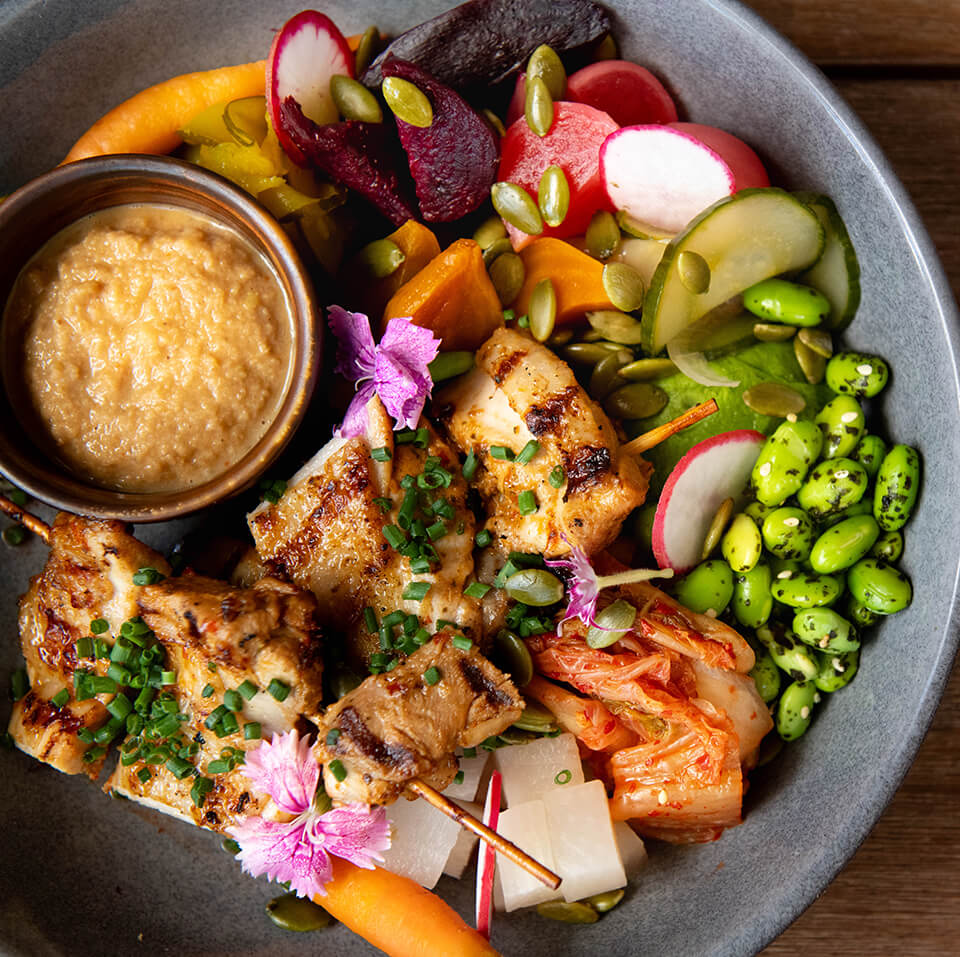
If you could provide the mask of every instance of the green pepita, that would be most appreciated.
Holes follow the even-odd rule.
[[[553,331],[556,319],[557,305],[556,293],[552,281],[547,277],[538,282],[531,293],[528,306],[529,328],[535,340],[539,342],[544,342],[549,338]]]
[[[681,283],[689,292],[698,295],[708,292],[710,286],[711,274],[709,265],[701,255],[692,250],[687,249],[680,253],[677,262],[677,270]]]
[[[678,370],[672,360],[665,358],[645,358],[629,363],[619,370],[621,377],[630,381],[650,381],[671,376]]]
[[[490,264],[489,271],[490,279],[502,305],[507,306],[517,297],[524,283],[525,273],[523,262],[518,255],[512,252],[505,252],[499,256]]]
[[[585,903],[577,902],[568,902],[556,900],[539,903],[536,909],[540,917],[571,924],[587,924],[594,923],[600,918],[597,910]]]
[[[583,902],[594,908],[598,913],[602,914],[611,910],[621,902],[625,894],[625,890],[621,887],[620,889],[608,891],[585,898]]]
[[[599,310],[587,312],[586,317],[592,329],[602,337],[613,342],[629,345],[635,345],[640,342],[641,328],[641,323],[625,313],[612,310]],[[610,268],[609,264],[605,269]]]
[[[484,263],[489,272],[491,264],[500,256],[505,253],[509,253],[513,252],[513,247],[508,237],[504,236],[492,241],[484,250],[482,254]],[[502,220],[498,220],[502,226]]]
[[[617,599],[598,613],[595,618],[596,624],[589,628],[586,638],[588,645],[592,648],[605,648],[621,639],[632,627],[636,618],[637,610],[630,602],[622,599]]]
[[[530,235],[539,235],[543,230],[543,222],[538,206],[524,188],[514,183],[506,182],[496,182],[491,189],[491,197],[494,208],[503,220],[521,231]]]
[[[604,408],[611,417],[622,419],[643,419],[656,415],[664,409],[669,401],[669,395],[662,389],[651,382],[633,382],[615,389],[604,399]]]
[[[313,931],[329,926],[333,919],[329,913],[309,898],[299,897],[293,892],[273,898],[266,906],[266,912],[273,923],[285,930],[297,932]]]
[[[599,260],[605,260],[616,252],[621,239],[620,229],[615,218],[610,212],[602,210],[594,214],[587,228],[585,236],[585,249],[588,254]]]
[[[540,734],[548,734],[557,730],[558,726],[554,715],[546,708],[533,701],[528,701],[521,716],[515,721],[513,726],[519,729]]]
[[[558,54],[548,45],[542,44],[536,48],[529,58],[526,71],[526,81],[529,82],[531,78],[539,77],[545,84],[551,97],[555,100],[562,99],[566,89],[566,71]]]
[[[701,548],[700,561],[708,559],[721,540],[733,514],[734,502],[733,498],[727,498],[720,503],[710,523]],[[731,565],[732,570],[737,570]]]
[[[538,205],[545,223],[551,227],[560,226],[566,217],[569,208],[570,198],[570,187],[566,176],[562,168],[556,165],[550,165],[544,172],[541,177],[538,188]]]
[[[485,251],[490,248],[496,241],[507,238],[507,233],[502,220],[497,216],[491,216],[482,223],[475,231],[473,235],[474,241]]]
[[[806,404],[804,397],[799,393],[787,386],[777,382],[762,382],[744,391],[742,395],[743,402],[753,411],[759,414],[784,418],[789,415],[802,412]]]
[[[819,353],[812,349],[801,340],[799,335],[793,339],[794,354],[807,382],[811,384],[820,383],[824,377],[827,360]]]
[[[541,77],[528,77],[525,83],[525,109],[524,113],[528,127],[539,137],[545,137],[550,130],[553,123],[554,114],[553,99],[545,82]]]
[[[439,353],[434,360],[430,362],[428,367],[432,381],[436,384],[463,374],[471,370],[475,364],[474,353],[467,351],[449,351]]]
[[[785,341],[795,336],[797,331],[795,327],[778,324],[768,323],[755,323],[753,327],[753,336],[760,341],[769,342],[774,342]]]
[[[514,632],[502,628],[497,634],[494,640],[494,657],[497,663],[510,675],[517,687],[522,687],[529,683],[533,675],[533,665],[531,655],[524,642]]]
[[[343,75],[334,75],[330,81],[330,94],[341,116],[346,120],[352,120],[370,123],[381,123],[383,118],[379,103],[374,95],[362,84],[353,78]]]
[[[484,108],[481,112],[485,119],[497,134],[501,138],[506,135],[506,129],[500,117],[492,110],[488,108]]]
[[[421,90],[412,83],[399,77],[388,77],[383,80],[381,87],[385,101],[398,120],[419,128],[429,127],[433,120],[433,110],[429,99]]]
[[[505,582],[504,589],[510,598],[533,607],[545,607],[559,602],[563,598],[564,585],[558,577],[545,569],[531,568],[515,572]]]
[[[643,303],[644,291],[643,279],[638,271],[626,263],[615,262],[605,264],[602,273],[602,283],[605,291],[610,301],[616,308],[625,312],[630,312],[640,309]]]
[[[830,358],[833,353],[833,345],[831,333],[825,329],[804,327],[797,332],[797,339],[815,353],[826,359]]]
[[[623,351],[622,347],[613,343],[601,342],[578,342],[569,344],[564,347],[564,356],[571,361],[590,365],[594,365],[612,353]]]
[[[594,50],[594,60],[599,61],[614,59],[618,58],[619,54],[616,42],[612,35],[608,33],[599,41]]]
[[[384,238],[371,242],[360,250],[355,261],[357,266],[373,279],[383,279],[393,274],[405,262],[406,256],[402,249],[389,239]]]
[[[376,54],[380,41],[380,34],[377,26],[370,26],[364,31],[358,44],[355,56],[355,74],[358,78],[364,73]]]
[[[604,401],[611,392],[625,384],[619,375],[619,371],[632,357],[632,353],[624,349],[617,349],[616,351],[607,353],[595,364],[588,386],[588,392],[595,400]]]

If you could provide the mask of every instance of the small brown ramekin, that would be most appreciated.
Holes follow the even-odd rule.
[[[25,431],[5,387],[0,390],[0,473],[38,499],[60,509],[100,518],[116,518],[134,522],[155,522],[185,516],[246,489],[270,466],[291,438],[306,411],[316,381],[320,346],[312,287],[298,255],[280,224],[247,194],[223,178],[174,158],[124,154],[84,160],[61,166],[33,180],[0,203],[0,311],[6,303],[18,274],[33,254],[59,230],[93,211],[124,204],[151,203],[182,207],[204,214],[240,234],[265,256],[281,282],[289,305],[291,356],[287,386],[274,419],[260,441],[224,473],[205,483],[178,492],[138,493],[111,490],[85,482],[42,450]],[[6,342],[6,332],[0,328],[0,343]]]

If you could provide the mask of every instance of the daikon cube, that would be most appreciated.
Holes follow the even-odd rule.
[[[442,792],[454,801],[476,801],[480,783],[490,758],[490,752],[480,749],[474,757],[459,757],[459,769],[465,774],[461,784],[453,783]]]
[[[570,789],[585,782],[575,736],[565,733],[553,738],[541,737],[523,745],[515,745],[498,749],[495,753],[495,760],[503,779],[503,791],[508,808],[540,799],[559,787]]]
[[[605,787],[601,781],[596,780],[576,786],[556,787],[544,796],[543,801],[556,871],[563,879],[559,889],[565,900],[569,902],[624,886],[626,877],[614,833]]]
[[[428,889],[433,888],[437,883],[461,830],[459,825],[422,800],[409,801],[401,798],[387,808],[387,815],[392,825],[392,845],[384,854],[385,861],[383,865],[386,869],[410,878]]]
[[[444,874],[458,879],[462,878],[470,862],[479,840],[477,836],[465,828],[461,827],[456,841],[450,853],[443,870]],[[460,806],[478,819],[482,818],[483,808],[477,804],[461,801]]]
[[[497,831],[549,869],[555,870],[545,804],[541,801],[532,801],[506,809],[500,814]],[[495,883],[499,883],[506,912],[556,898],[558,894],[498,852],[496,862],[496,872]]]
[[[625,821],[615,821],[613,827],[615,837],[626,876],[629,880],[641,871],[647,862],[647,854],[642,840],[630,826]]]

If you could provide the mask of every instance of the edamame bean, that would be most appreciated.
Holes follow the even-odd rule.
[[[739,623],[747,627],[756,629],[766,624],[773,608],[773,600],[771,592],[772,575],[770,567],[763,563],[758,563],[750,571],[738,574],[735,580],[732,606],[734,614]]]
[[[846,518],[824,531],[814,544],[809,557],[811,566],[817,573],[830,574],[850,567],[870,552],[878,538],[880,529],[872,515],[860,515]]]
[[[826,366],[826,383],[834,392],[850,394],[857,398],[874,397],[886,386],[889,376],[889,368],[883,359],[877,356],[853,352],[841,352],[831,357]]]
[[[771,512],[764,520],[762,530],[763,542],[768,551],[782,559],[802,561],[808,556],[815,537],[814,525],[808,515],[802,509],[791,507],[781,507]]]
[[[510,598],[534,607],[545,607],[560,601],[563,596],[564,586],[558,577],[545,569],[529,568],[515,572],[505,582],[504,589]]]
[[[824,406],[814,420],[824,434],[823,458],[828,459],[843,457],[849,457],[854,453],[865,430],[865,419],[863,411],[856,399],[848,395],[839,395]]]
[[[821,517],[820,522],[825,528],[829,528],[837,524],[850,518],[866,515],[873,516],[873,505],[870,496],[865,494],[861,500],[836,513]]]
[[[830,608],[811,608],[797,613],[792,622],[793,631],[797,638],[820,651],[832,654],[841,654],[858,649],[860,645],[859,637],[850,622]]]
[[[809,327],[820,325],[829,315],[831,308],[828,300],[817,289],[784,280],[774,278],[762,281],[747,289],[743,294],[743,305],[750,312],[767,321],[779,322],[794,326]]]
[[[763,522],[768,514],[774,509],[758,501],[752,501],[743,509],[744,513],[754,520],[758,527],[762,527]]]
[[[803,565],[800,561],[783,559],[773,556],[770,563],[772,576],[773,579],[783,579],[792,577],[793,574],[805,570]]]
[[[803,735],[810,725],[818,691],[813,681],[793,682],[784,690],[779,702],[775,719],[776,730],[780,737],[787,741],[795,740]]]
[[[822,462],[813,468],[797,493],[797,502],[815,519],[838,512],[860,501],[867,489],[868,479],[865,471],[860,464],[849,458],[837,458]]]
[[[733,596],[733,574],[728,563],[715,559],[701,563],[676,583],[675,594],[679,602],[692,611],[703,614],[712,613],[719,616],[726,608]]]
[[[847,573],[847,584],[853,598],[870,610],[881,615],[889,615],[908,607],[912,600],[912,586],[907,576],[894,567],[874,558],[866,558],[855,564]]]
[[[870,551],[870,555],[888,563],[894,563],[899,560],[903,552],[903,535],[898,531],[889,531],[878,537]]]
[[[818,575],[803,571],[796,571],[788,578],[776,578],[771,587],[771,592],[775,600],[795,608],[808,608],[830,605],[838,598],[844,587],[841,579],[826,575]]]
[[[755,665],[749,672],[763,701],[768,704],[776,698],[779,693],[781,684],[780,671],[767,649],[763,649],[757,656]]]
[[[723,536],[721,543],[721,552],[734,572],[742,574],[750,571],[756,566],[762,552],[762,539],[760,531],[754,521],[744,513],[740,513],[734,517],[730,526]]]
[[[916,450],[906,445],[894,445],[884,458],[877,475],[873,504],[874,515],[884,531],[894,531],[903,527],[909,518],[916,501],[919,488],[920,468],[919,456]]]
[[[757,499],[765,506],[778,506],[799,490],[810,466],[819,457],[823,443],[823,436],[819,428],[812,422],[801,420],[795,422],[786,421],[780,424],[762,447],[751,473],[751,480]]]
[[[859,442],[854,452],[853,456],[864,468],[870,478],[874,478],[879,471],[881,463],[887,452],[887,446],[883,439],[873,434],[866,434]]]
[[[858,670],[860,651],[856,649],[840,655],[818,654],[817,658],[820,670],[814,680],[815,687],[820,691],[832,693],[844,687],[852,681]]]
[[[792,678],[797,681],[813,680],[819,669],[813,653],[780,625],[774,629],[768,626],[759,627],[756,631],[756,637],[763,645],[779,668],[784,671]]]
[[[879,618],[877,614],[861,604],[851,595],[847,597],[846,608],[846,614],[848,618],[861,627],[869,627],[875,624]]]

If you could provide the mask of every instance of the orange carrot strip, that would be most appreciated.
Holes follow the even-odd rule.
[[[317,895],[314,900],[343,924],[392,957],[497,957],[498,952],[439,897],[409,879],[380,868],[365,870],[339,858],[332,858],[333,879],[326,887],[326,896]]]

